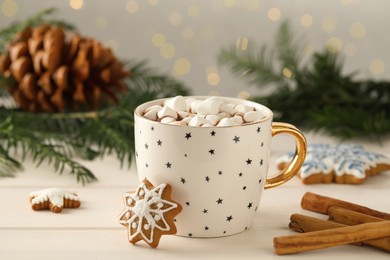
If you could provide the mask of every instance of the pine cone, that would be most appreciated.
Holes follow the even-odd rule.
[[[16,35],[4,54],[0,54],[0,74],[6,77],[12,76],[15,82],[14,86],[9,86],[9,90],[15,101],[22,109],[34,112],[49,112],[77,110],[97,109],[100,105],[118,101],[117,94],[126,90],[122,78],[129,76],[129,72],[125,71],[122,64],[118,61],[109,48],[103,47],[101,43],[94,39],[80,36],[76,34],[66,35],[63,28],[45,24],[34,28],[28,28]]]

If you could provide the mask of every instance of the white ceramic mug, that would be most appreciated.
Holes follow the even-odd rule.
[[[143,111],[150,106],[163,104],[164,99],[146,102],[135,109],[135,142],[137,171],[140,180],[146,178],[155,185],[168,182],[172,187],[172,198],[183,206],[183,210],[176,218],[177,234],[182,236],[195,237],[216,237],[234,234],[246,230],[251,226],[260,201],[263,190],[282,184],[293,177],[302,165],[306,152],[306,140],[300,131],[292,125],[281,123],[272,123],[273,112],[265,106],[249,101],[232,98],[221,98],[227,103],[242,104],[253,107],[257,110],[263,112],[265,116],[261,121],[236,126],[216,127],[196,127],[171,125],[149,120],[142,117]],[[296,141],[296,153],[289,166],[274,178],[267,178],[271,137],[280,133],[292,134]],[[207,97],[193,97],[201,100]]]

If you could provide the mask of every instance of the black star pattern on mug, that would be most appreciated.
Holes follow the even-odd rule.
[[[244,185],[242,189],[245,190],[246,190],[247,187],[245,186]]]
[[[231,222],[232,219],[233,221],[233,216],[231,215],[226,217],[226,221]]]
[[[162,146],[162,141],[159,139],[157,142],[158,146]]]
[[[208,152],[211,154],[209,155],[215,155],[215,150],[214,149],[210,149]]]
[[[138,152],[136,152],[136,157],[138,157]]]
[[[250,165],[252,162],[252,160],[248,158],[248,160],[246,160],[247,165]]]
[[[205,179],[208,183],[210,181],[210,177],[208,176],[206,176]]]
[[[144,146],[145,146],[145,149],[148,149],[149,146],[146,142]]]
[[[248,210],[249,209],[253,206],[253,203],[251,201],[247,206]]]
[[[226,231],[223,231],[223,234],[226,234]]]
[[[265,146],[264,145],[264,142],[261,142],[261,147]]]
[[[210,229],[208,228],[210,227],[206,226],[204,228],[206,231]]]
[[[209,210],[205,209],[202,211],[204,214],[208,213],[208,211]]]
[[[262,179],[259,179],[259,185],[262,181]]]
[[[192,233],[188,233],[188,236],[191,237],[194,235]]]
[[[167,168],[171,168],[172,164],[169,162],[168,162],[165,164]]]
[[[216,204],[222,204],[223,203],[223,199],[219,198],[216,202],[218,203]]]
[[[185,178],[181,178],[180,182],[183,184],[187,183],[186,182],[186,179]]]
[[[222,171],[218,171],[218,175],[222,175],[224,173]]]
[[[153,130],[155,129],[153,125],[151,128],[151,131],[155,131]]]
[[[248,228],[247,225],[244,229],[245,230],[249,229]]]
[[[145,166],[147,168],[150,166],[146,163]]]
[[[184,154],[185,157],[187,157],[187,154]]]
[[[212,136],[215,136],[216,132],[214,130],[210,132],[211,137]]]
[[[261,131],[261,127],[258,127],[256,131],[258,132],[256,133],[260,133]]]
[[[188,206],[190,206],[190,202],[186,202],[184,203]]]
[[[258,207],[256,205],[255,211],[259,210],[258,209]]]
[[[241,172],[237,175],[240,177],[244,176],[243,175],[243,173]]]
[[[260,162],[260,166],[264,165],[263,164],[263,159],[261,159]]]
[[[188,140],[192,137],[191,134],[192,133],[186,133],[185,136],[186,139]]]
[[[240,137],[236,136],[233,138],[233,140],[237,145],[237,142],[240,142]]]

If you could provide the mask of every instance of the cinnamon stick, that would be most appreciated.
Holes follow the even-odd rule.
[[[390,221],[383,221],[379,222],[367,223],[353,226],[349,226],[325,230],[315,231],[311,232],[285,236],[275,237],[273,241],[276,254],[290,254],[307,251],[325,248],[364,241],[379,238],[390,236]]]
[[[335,207],[330,207],[328,211],[329,219],[329,220],[334,222],[339,223],[346,225],[356,225],[366,223],[376,222],[380,221],[384,221],[384,219],[379,218],[368,215],[354,211],[347,209],[334,206]]]
[[[312,217],[299,214],[293,214],[290,218],[289,228],[297,232],[310,232],[320,230],[330,229],[333,228],[344,227],[346,223],[342,224],[328,221]],[[368,245],[380,249],[390,252],[390,237],[383,237],[385,238],[374,239],[365,241],[361,243],[355,245]],[[328,215],[334,214],[335,219],[339,220],[339,211],[335,212],[336,206],[329,209],[330,213],[332,208],[332,213]],[[350,211],[360,215],[364,215],[363,214]],[[341,208],[336,208],[339,209],[346,210]],[[373,217],[368,216],[372,219]]]
[[[390,214],[388,213],[382,212],[363,206],[345,201],[324,196],[309,192],[306,192],[303,197],[301,203],[302,208],[312,211],[324,214],[327,214],[330,207],[335,206],[348,209],[368,215],[387,220],[390,220]]]

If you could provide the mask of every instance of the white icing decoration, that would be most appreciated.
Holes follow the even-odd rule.
[[[308,146],[306,158],[301,169],[301,178],[306,178],[312,175],[320,172],[328,174],[334,171],[337,176],[341,176],[345,174],[354,176],[357,178],[365,178],[366,176],[365,171],[381,163],[390,164],[390,159],[383,155],[372,152],[366,151],[362,145],[342,144],[332,146],[325,144],[314,144]],[[287,163],[291,161],[293,154],[289,153],[289,154],[281,157],[277,159],[277,163]]]
[[[30,197],[32,197],[31,203],[34,204],[32,205],[42,203],[48,200],[49,200],[51,204],[57,207],[63,207],[64,201],[64,199],[68,199],[78,201],[78,199],[77,195],[73,192],[65,191],[64,189],[56,188],[50,188],[46,189],[30,193]]]
[[[118,222],[123,225],[128,225],[129,229],[129,240],[131,240],[138,235],[141,234],[144,239],[149,243],[153,242],[154,231],[156,228],[163,231],[169,231],[170,227],[164,218],[164,214],[172,209],[177,208],[177,204],[163,199],[161,197],[166,186],[164,183],[150,190],[146,187],[145,183],[141,183],[135,193],[125,193],[125,202],[129,197],[134,200],[132,204],[127,204],[125,209],[119,217]],[[150,232],[144,233],[142,228],[146,225],[150,227]],[[144,197],[140,198],[135,194],[141,194],[142,190],[144,193]],[[124,217],[128,213],[132,216],[129,218]],[[130,227],[137,230],[133,233]],[[158,216],[159,220],[156,220],[156,216]],[[161,207],[157,206],[161,204]],[[135,223],[136,227],[133,227]],[[160,208],[164,207],[164,209]]]
[[[159,215],[155,215],[154,218],[157,222],[158,221],[162,219],[161,218]]]
[[[137,229],[137,223],[133,222],[131,225],[131,227],[135,229],[136,227]]]

